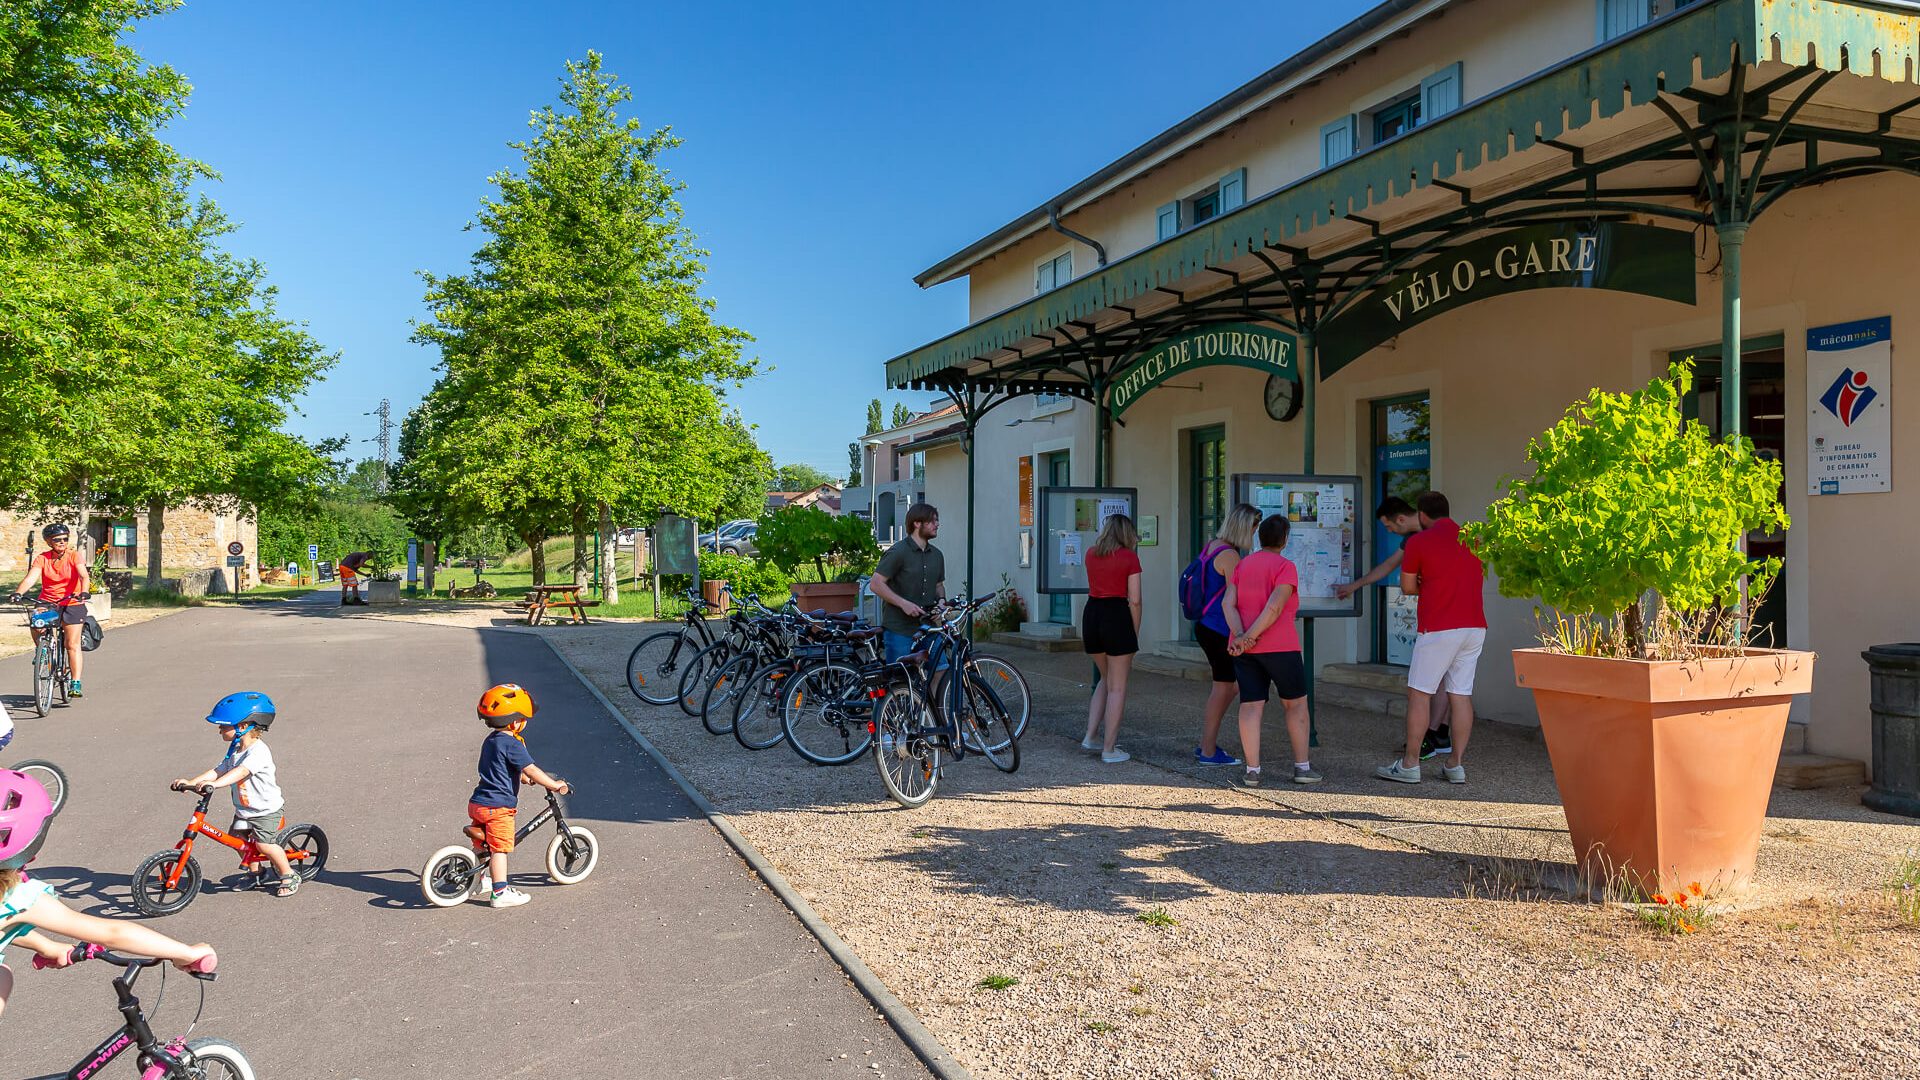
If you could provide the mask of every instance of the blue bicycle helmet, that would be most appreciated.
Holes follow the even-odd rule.
[[[257,691],[235,692],[219,700],[205,719],[210,724],[232,726],[243,729],[250,725],[265,730],[269,728],[276,714],[276,708],[269,696]]]

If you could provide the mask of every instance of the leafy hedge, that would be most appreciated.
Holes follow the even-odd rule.
[[[755,593],[765,601],[773,602],[788,592],[792,581],[791,576],[768,560],[702,550],[699,557],[702,580],[727,580],[736,594]]]
[[[308,544],[318,544],[322,561],[335,561],[350,551],[404,553],[407,541],[414,535],[410,527],[394,510],[383,504],[330,498],[321,500],[317,513],[264,512],[259,523],[259,564],[281,566],[291,561],[306,566]]]

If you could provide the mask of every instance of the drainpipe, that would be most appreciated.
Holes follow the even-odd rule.
[[[1049,227],[1053,230],[1091,247],[1096,255],[1098,268],[1108,264],[1107,250],[1098,241],[1070,229],[1061,224],[1057,206],[1049,206],[1047,210]]]

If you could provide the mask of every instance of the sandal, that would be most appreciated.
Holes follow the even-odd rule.
[[[279,898],[285,898],[293,896],[298,890],[302,882],[301,877],[296,873],[280,879],[274,895]]]

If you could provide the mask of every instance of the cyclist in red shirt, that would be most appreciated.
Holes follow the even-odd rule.
[[[90,592],[90,578],[84,562],[71,547],[71,535],[68,525],[57,523],[46,526],[41,532],[48,548],[34,557],[26,577],[15,591],[15,595],[27,595],[38,585],[40,601],[59,605],[63,639],[68,655],[72,680],[67,692],[70,697],[81,698],[82,642],[81,632],[87,617],[87,610],[82,598]]]

